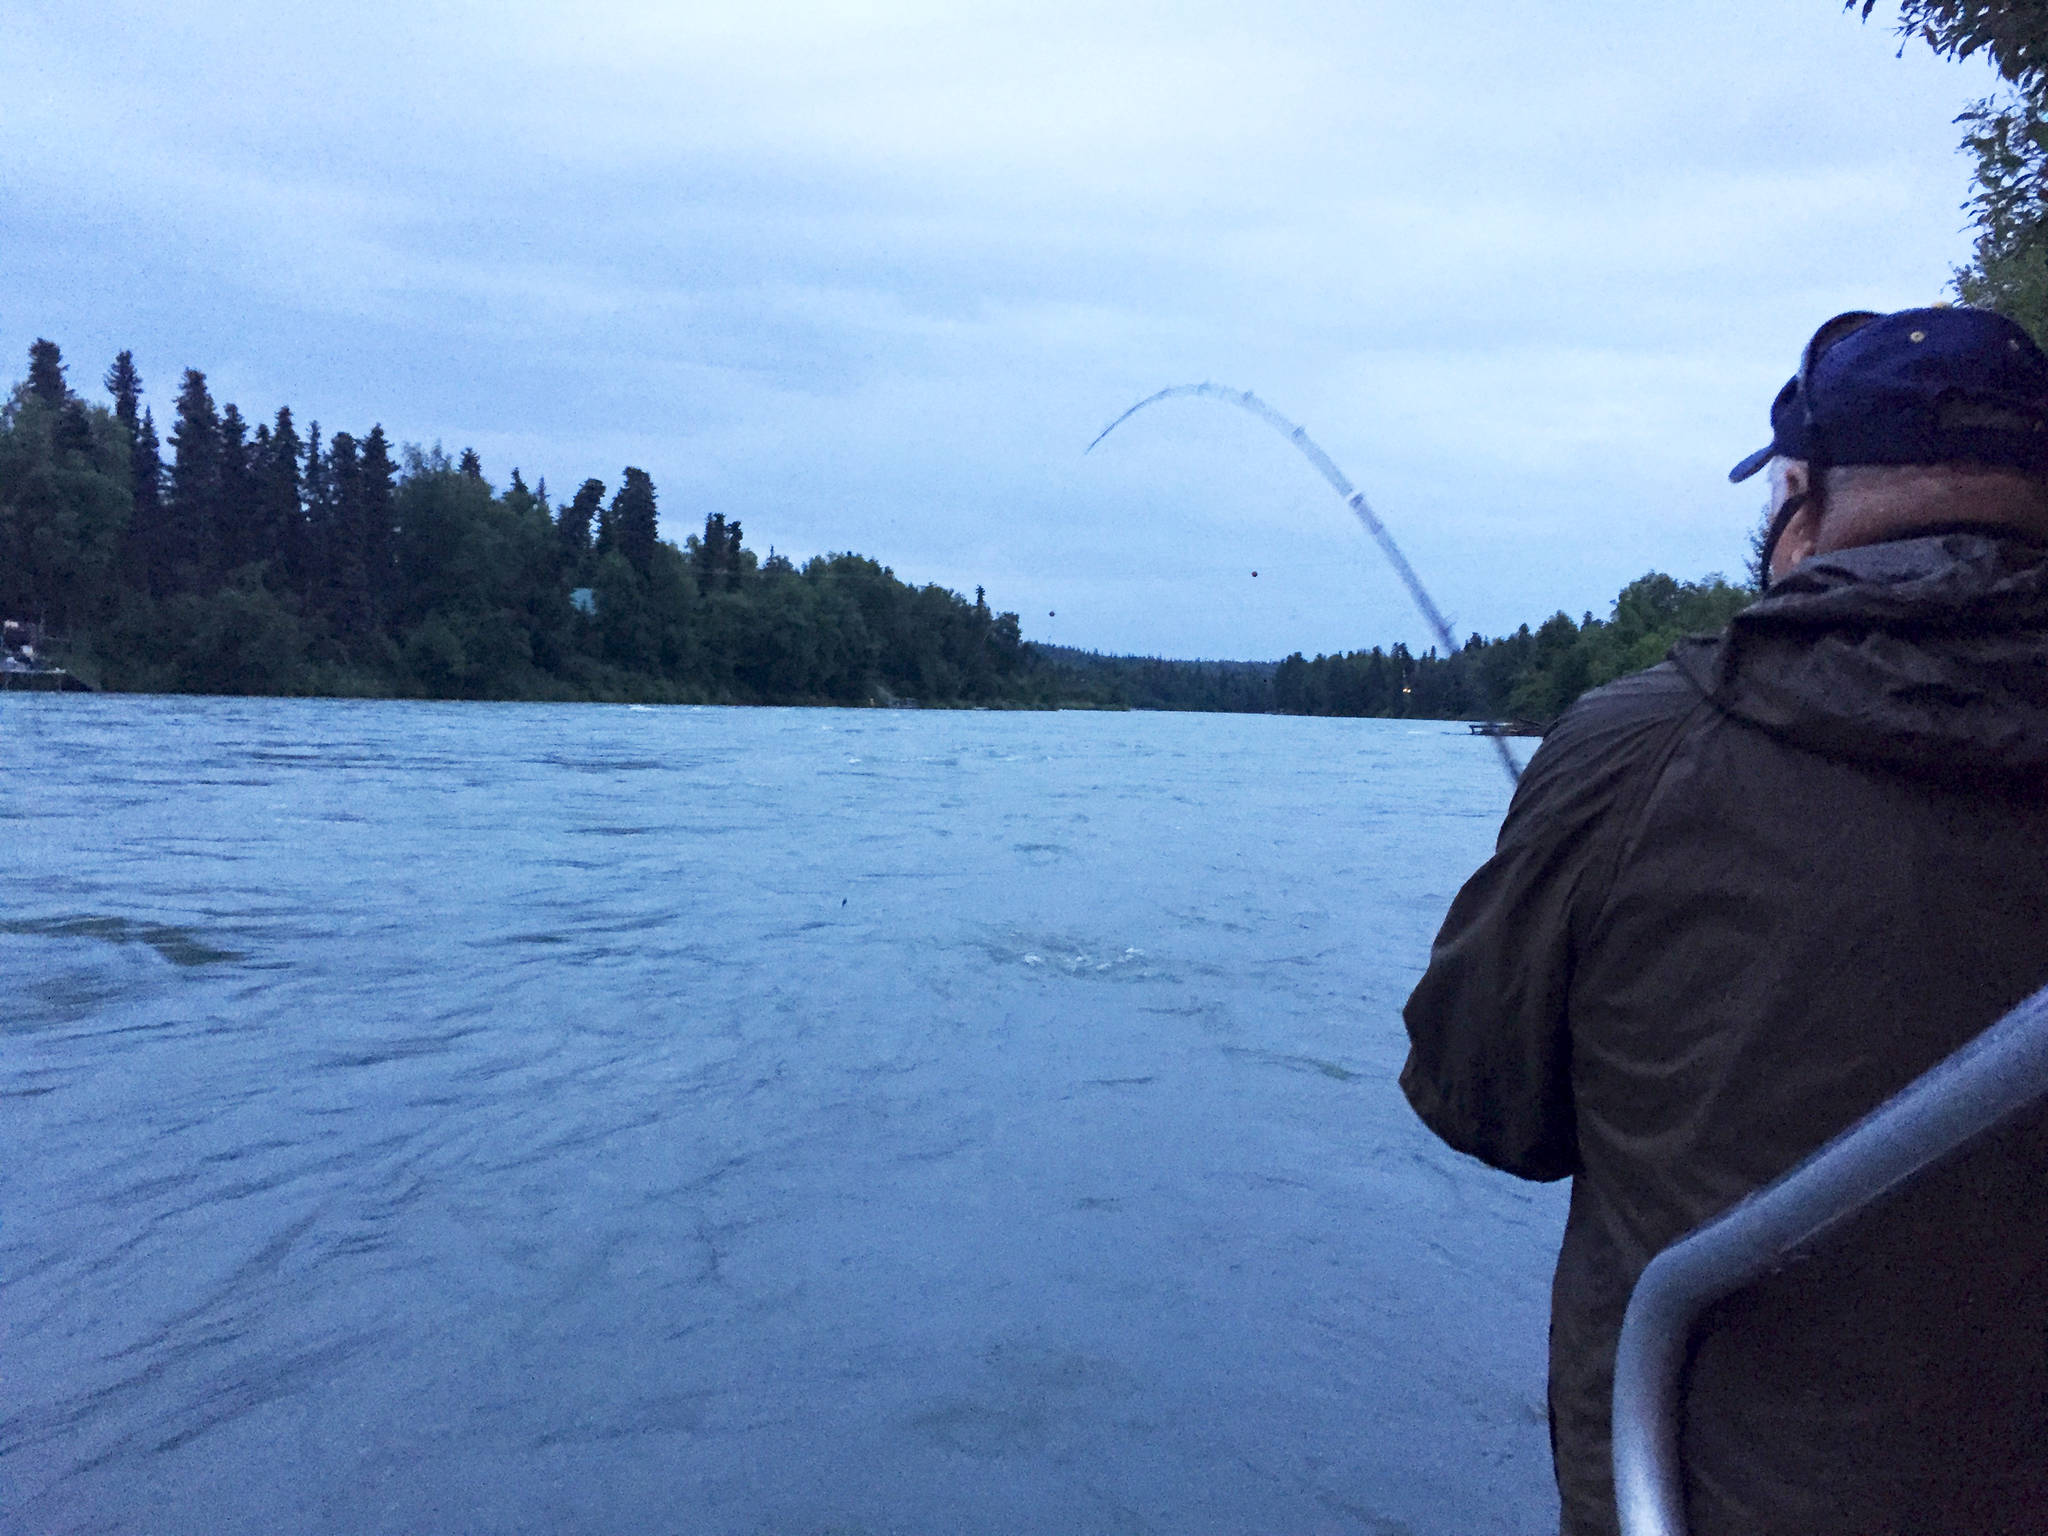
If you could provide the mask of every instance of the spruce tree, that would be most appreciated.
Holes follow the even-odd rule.
[[[327,458],[322,453],[320,425],[316,420],[309,424],[300,483],[304,514],[298,592],[311,605],[316,605],[330,585],[330,568],[335,540]]]
[[[280,407],[267,437],[266,450],[253,467],[256,478],[256,505],[272,584],[303,591],[304,549],[300,465],[302,448],[289,407]]]
[[[369,622],[374,626],[392,610],[396,596],[396,467],[390,455],[388,439],[378,423],[361,443],[358,515],[360,530],[358,538],[363,560]]]
[[[219,488],[216,530],[220,575],[224,575],[262,557],[262,538],[259,528],[247,425],[234,402],[222,407],[219,426]]]
[[[363,544],[362,472],[356,442],[350,433],[336,432],[328,447],[324,467],[327,515],[324,585],[317,601],[343,637],[354,639],[368,632],[370,621],[369,577]]]
[[[69,393],[60,349],[56,343],[39,337],[31,346],[28,384],[33,394],[51,409],[60,409]]]
[[[605,485],[595,477],[584,481],[571,501],[562,508],[557,525],[558,540],[564,565],[573,575],[592,552],[593,524],[603,504]]]
[[[131,444],[130,465],[132,508],[126,539],[127,555],[125,563],[130,584],[152,595],[161,595],[170,589],[171,557],[165,522],[163,474],[158,437],[151,412],[145,408]]]
[[[656,493],[651,479],[644,470],[629,466],[623,472],[623,480],[607,516],[607,527],[613,530],[616,546],[631,566],[644,576],[652,568],[658,528]]]
[[[169,477],[166,525],[170,546],[168,555],[176,586],[202,586],[217,567],[220,484],[220,423],[202,371],[186,369],[177,403],[177,417],[170,439],[172,458]]]
[[[249,472],[255,492],[255,503],[259,511],[258,523],[259,531],[262,525],[260,513],[262,509],[261,491],[265,468],[272,450],[271,431],[268,424],[259,422],[255,427],[249,443],[247,458]],[[267,547],[267,534],[259,537],[259,543]]]
[[[124,349],[117,356],[110,368],[104,382],[106,388],[115,401],[115,414],[128,430],[132,439],[138,425],[139,402],[142,392],[142,381],[133,361],[132,352]]]
[[[466,478],[479,481],[483,480],[483,473],[479,455],[473,447],[463,449],[459,463],[459,473]]]

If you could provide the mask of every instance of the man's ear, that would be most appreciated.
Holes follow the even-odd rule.
[[[1774,582],[1816,552],[1823,513],[1822,501],[1814,493],[1814,477],[1808,463],[1795,460],[1786,463],[1782,471],[1780,507],[1796,497],[1800,504],[1785,524],[1772,550],[1769,575]]]

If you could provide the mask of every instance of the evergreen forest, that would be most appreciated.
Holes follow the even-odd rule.
[[[665,702],[1131,708],[1548,721],[1583,690],[1659,659],[1678,634],[1716,629],[1755,593],[1715,578],[1689,584],[1654,572],[1629,585],[1606,620],[1563,615],[1445,656],[1401,647],[1262,663],[1119,657],[1024,642],[1017,616],[935,585],[913,586],[873,559],[844,552],[795,561],[747,549],[740,524],[714,512],[680,546],[658,536],[658,490],[644,469],[626,466],[612,485],[589,477],[558,502],[514,468],[502,490],[489,483],[477,454],[394,446],[379,424],[360,434],[299,424],[288,406],[252,426],[236,404],[215,401],[203,372],[185,370],[161,436],[131,353],[121,352],[104,375],[104,404],[74,390],[59,346],[40,339],[0,414],[0,618],[36,626],[49,654],[95,687],[128,691]]]

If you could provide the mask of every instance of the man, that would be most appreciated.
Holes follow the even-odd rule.
[[[1716,638],[1682,642],[1664,664],[1584,696],[1552,729],[1521,780],[1492,857],[1457,896],[1405,1013],[1413,1047],[1401,1083],[1419,1116],[1452,1146],[1527,1179],[1575,1179],[1553,1290],[1550,1407],[1566,1536],[1616,1530],[1608,1432],[1614,1349],[1628,1294],[1649,1258],[1859,1118],[2048,980],[2048,360],[2018,328],[1988,312],[1957,308],[1843,316],[1822,329],[1772,407],[1773,442],[1730,476],[1771,468],[1765,595]],[[1700,1533],[2048,1532],[2048,1131],[2023,1126],[1856,1224],[1838,1243],[1710,1312],[1692,1360],[1681,1442],[1693,1529]]]

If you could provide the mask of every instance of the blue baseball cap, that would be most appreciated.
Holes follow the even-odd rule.
[[[1817,467],[1972,462],[2048,477],[2048,358],[2020,326],[1991,310],[1942,306],[1892,313],[1848,312],[1825,323],[1807,344],[1798,373],[1780,390],[1771,408],[1772,442],[1731,469],[1730,481],[1746,480],[1777,455],[1803,460]]]

